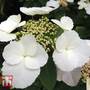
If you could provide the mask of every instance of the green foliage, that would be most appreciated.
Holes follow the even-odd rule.
[[[86,87],[84,83],[80,82],[77,86],[73,87],[67,86],[65,83],[61,82],[57,82],[56,86],[54,90],[86,90]]]
[[[4,13],[4,8],[5,0],[0,0],[0,15],[3,15]]]
[[[56,82],[56,68],[53,61],[52,62],[52,58],[49,58],[49,60],[47,64],[43,69],[42,67],[42,71],[39,77],[42,84],[46,89],[47,90],[53,90],[55,86]]]
[[[90,37],[90,30],[85,27],[81,26],[78,26],[77,25],[76,30],[79,34],[81,38],[85,39],[89,39]]]
[[[31,7],[36,6],[44,6],[42,5],[46,6],[45,5],[48,0],[18,0],[19,2],[23,4],[23,6]]]

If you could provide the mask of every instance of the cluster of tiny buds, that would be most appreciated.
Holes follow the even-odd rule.
[[[90,78],[90,61],[83,66],[81,71],[82,75],[82,81],[86,83],[87,78]]]
[[[43,17],[38,20],[31,20],[27,21],[27,23],[20,29],[22,30],[18,32],[15,34],[19,37],[24,36],[22,35],[30,34],[34,36],[35,36],[35,37],[38,43],[39,42],[42,46],[43,44],[43,46],[48,53],[51,49],[55,49],[55,43],[57,32],[57,30],[55,30],[59,27],[48,20],[50,19],[46,18],[48,17],[42,16]]]

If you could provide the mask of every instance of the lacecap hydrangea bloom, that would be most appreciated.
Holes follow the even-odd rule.
[[[1,70],[2,71],[2,75],[11,75],[13,76],[13,80],[12,84],[13,88],[25,88],[31,85],[32,85],[32,84],[36,79],[40,73],[40,68],[44,66],[47,62],[48,58],[48,56],[44,49],[40,44],[36,42],[36,40],[33,36],[29,35],[26,35],[23,37],[18,41],[11,41],[5,48],[3,52],[3,57],[5,60],[3,64],[3,66]]]

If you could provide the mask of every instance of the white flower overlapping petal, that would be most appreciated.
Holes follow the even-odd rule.
[[[3,62],[2,74],[5,75],[9,75],[7,74],[11,75],[9,74],[13,75],[14,79],[13,83],[13,87],[18,88],[25,88],[29,86],[33,83],[40,73],[40,68],[46,64],[48,59],[48,56],[43,47],[38,43],[36,41],[34,37],[29,35],[25,35],[27,36],[22,37],[20,41],[13,41],[9,43],[11,44],[8,44],[5,48],[3,52],[3,56],[5,60],[4,64]]]

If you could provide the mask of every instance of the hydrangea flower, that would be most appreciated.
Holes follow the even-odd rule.
[[[2,23],[1,21],[0,28],[0,41],[4,42],[5,41],[6,42],[12,40],[16,38],[16,35],[11,33],[12,31],[16,29],[16,28],[24,25],[25,23],[25,21],[21,22],[20,23],[21,19],[21,15],[19,14],[17,15],[12,15],[7,18],[7,20],[3,21]]]
[[[85,63],[89,61],[90,53],[90,48],[89,43],[85,43],[88,42],[89,42],[89,41],[81,39],[80,38],[77,32],[73,30],[72,30],[74,26],[73,21],[70,17],[66,16],[63,17],[59,20],[61,21],[55,20],[57,19],[52,19],[53,22],[61,27],[64,31],[61,35],[61,36],[58,37],[56,41],[56,49],[54,51],[53,55],[53,59],[56,65],[57,69],[57,80],[60,81],[64,81],[67,85],[72,86],[73,86],[77,85],[80,79],[81,75],[81,68]]]
[[[38,43],[36,41],[34,37],[29,35],[26,35],[23,37],[18,41],[13,41],[9,43],[11,44],[8,44],[5,48],[3,52],[3,57],[5,60],[3,64],[2,71],[2,75],[13,75],[13,83],[12,81],[13,88],[25,88],[31,85],[36,79],[40,73],[40,68],[46,64],[47,62],[48,56],[43,47]]]
[[[58,8],[59,6],[59,2],[54,0],[51,0],[47,2],[46,5],[47,6],[39,7],[28,7],[30,8],[24,7],[20,7],[20,11],[25,14],[28,15],[34,16],[35,15],[41,15],[48,14],[52,11]]]
[[[87,61],[88,63],[88,59],[90,56],[90,47],[87,45],[88,44],[83,41],[85,40],[80,39],[79,35],[74,31],[66,31],[59,37],[58,38],[56,42],[56,49],[53,54],[53,58],[55,63],[57,67],[64,71],[71,71],[75,69],[75,68],[82,67]]]
[[[88,0],[80,0],[78,3],[79,6],[78,9],[85,9],[86,13],[89,15],[90,15],[90,1]]]
[[[53,54],[53,58],[55,63],[57,67],[64,71],[71,71],[75,69],[75,68],[82,67],[82,65],[84,65],[87,61],[90,56],[90,48],[84,40],[80,39],[79,35],[78,34],[78,33],[73,30],[72,30],[74,26],[73,24],[73,20],[69,17],[67,16],[63,16],[65,17],[62,17],[60,21],[56,20],[57,19],[52,19],[52,21],[61,27],[64,31],[64,33],[60,36],[57,38],[56,45],[56,49]]]

